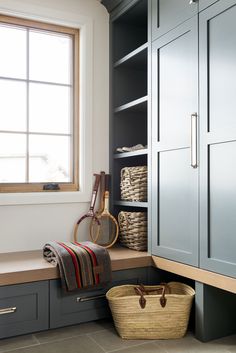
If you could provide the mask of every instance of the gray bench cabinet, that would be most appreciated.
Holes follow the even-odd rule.
[[[130,283],[134,284],[139,283],[146,283],[148,280],[148,269],[147,268],[119,271],[113,272],[113,276],[111,284],[110,284],[104,288],[93,290],[80,290],[70,294],[63,291],[60,284],[60,280],[50,280],[50,328],[60,327],[100,319],[110,316],[110,313],[107,300],[106,301],[105,295],[108,289],[113,286]]]
[[[76,292],[69,293],[62,291],[60,280],[41,281],[29,283],[5,286],[0,287],[0,339],[60,327],[101,319],[110,316],[109,306],[105,296],[107,291],[112,287],[116,285],[127,284],[149,283],[152,278],[149,267],[117,271],[112,273],[112,282],[104,288],[89,290],[80,290]]]
[[[49,300],[48,281],[37,282],[0,287],[0,338],[4,338],[48,329],[49,325],[48,315],[49,311],[48,302]]]

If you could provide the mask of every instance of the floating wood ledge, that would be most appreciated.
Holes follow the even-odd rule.
[[[189,278],[202,283],[222,289],[236,294],[236,278],[229,277],[223,275],[191,266],[180,263],[155,256],[152,256],[153,264],[154,267],[164,270],[168,272],[176,274],[184,277]]]

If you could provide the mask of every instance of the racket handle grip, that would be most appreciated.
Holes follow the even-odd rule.
[[[109,191],[110,187],[110,174],[106,174],[105,177],[105,191]]]
[[[93,193],[94,191],[97,192],[99,187],[100,181],[100,176],[101,178],[100,174],[94,174],[95,178],[94,186],[93,189]]]

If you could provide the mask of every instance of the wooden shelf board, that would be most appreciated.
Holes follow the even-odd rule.
[[[141,53],[146,50],[147,50],[148,46],[148,43],[145,43],[139,47],[128,54],[126,55],[122,58],[115,62],[114,67],[115,68],[123,64],[124,64],[138,56]]]
[[[114,201],[114,205],[120,206],[131,207],[140,207],[147,208],[148,206],[148,202],[144,202],[130,201]]]
[[[147,94],[146,96],[142,97],[130,102],[115,108],[114,111],[116,113],[124,111],[130,109],[134,110],[138,110],[142,111],[142,110],[146,109],[145,106],[147,102],[148,98]]]
[[[130,152],[116,153],[114,155],[114,159],[127,158],[143,155],[147,155],[148,154],[148,150],[146,149],[142,149],[134,151]]]

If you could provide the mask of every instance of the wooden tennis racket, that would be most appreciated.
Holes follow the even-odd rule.
[[[98,210],[95,213],[96,217],[99,219],[104,209],[104,203],[105,185],[105,173],[103,170],[100,174],[100,201]],[[98,238],[99,234],[100,222],[99,224],[94,220],[96,219],[91,219],[90,228],[90,238],[95,244]]]
[[[101,178],[100,174],[94,174],[95,178],[91,200],[90,205],[89,211],[81,217],[79,219],[76,224],[74,228],[74,233],[73,238],[74,236],[74,241],[77,241],[77,235],[78,229],[82,222],[84,223],[85,221],[92,220],[97,224],[99,225],[100,224],[98,219],[94,211],[95,206],[100,182],[100,178]],[[99,227],[96,227],[97,231],[99,231]],[[99,233],[95,236],[98,237]]]
[[[95,222],[92,221],[91,226],[91,233],[94,240],[95,238],[96,232],[96,228],[100,229],[99,230],[99,233],[97,238],[96,243],[106,248],[108,248],[114,245],[117,240],[119,232],[119,228],[118,223],[114,216],[109,212],[109,193],[110,175],[106,173],[105,178],[105,183],[104,204],[104,208],[101,214],[97,218],[99,222],[98,223],[99,227],[95,226]]]

